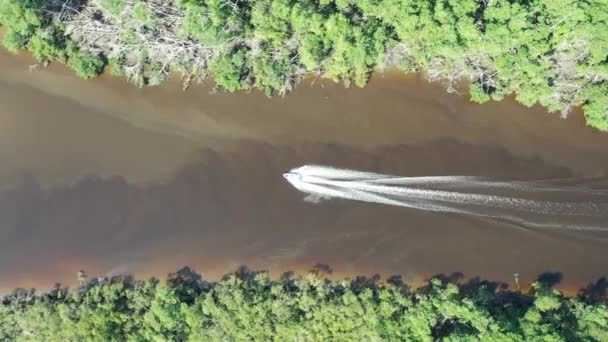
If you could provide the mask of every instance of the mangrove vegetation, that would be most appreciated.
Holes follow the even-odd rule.
[[[167,277],[166,283],[157,280],[137,281],[129,277],[96,278],[88,281],[84,272],[79,272],[80,288],[70,290],[58,284],[50,291],[38,294],[33,290],[19,289],[4,297],[0,304],[0,340],[5,341],[493,341],[608,341],[608,308],[606,304],[606,280],[601,280],[580,291],[578,298],[567,298],[541,279],[528,290],[509,290],[505,285],[477,279],[457,283],[454,276],[435,277],[424,286],[413,290],[395,276],[381,282],[378,276],[338,281],[328,281],[318,269],[302,277],[287,273],[273,281],[265,272],[253,272],[243,268],[217,282],[206,281],[187,267]]]
[[[0,0],[0,22],[5,28],[4,45],[11,50],[27,49],[44,64],[53,61],[64,62],[85,78],[95,77],[108,65],[113,73],[123,75],[139,86],[159,84],[173,73],[182,74],[185,86],[212,76],[218,89],[229,91],[258,89],[268,94],[286,94],[304,78],[326,78],[349,85],[364,86],[373,71],[393,67],[408,72],[422,72],[429,80],[443,82],[449,91],[469,92],[471,100],[480,103],[514,95],[517,101],[527,106],[538,104],[566,116],[574,107],[582,106],[589,125],[604,130],[608,129],[608,0],[167,0]]]

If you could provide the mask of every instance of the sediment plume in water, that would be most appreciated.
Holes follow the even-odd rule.
[[[500,181],[479,177],[457,176],[407,177],[396,176],[315,165],[307,165],[290,170],[284,177],[297,189],[308,194],[307,201],[316,202],[325,199],[337,198],[405,207],[422,210],[470,215],[499,220],[524,227],[608,232],[608,190],[560,184],[553,184],[549,181]]]

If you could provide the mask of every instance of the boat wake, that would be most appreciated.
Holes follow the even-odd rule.
[[[403,177],[314,165],[306,165],[289,171],[283,175],[295,188],[309,195],[304,200],[317,203],[325,199],[337,198],[405,207],[421,210],[454,213],[492,218],[526,227],[595,231],[608,231],[608,190],[596,189],[580,186],[573,186],[553,184],[549,181],[500,181],[479,177],[454,176],[414,177]]]

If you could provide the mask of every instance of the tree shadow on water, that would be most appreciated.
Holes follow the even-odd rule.
[[[202,280],[202,276],[198,273],[193,270],[188,266],[185,266],[175,272],[169,274],[167,280],[168,284],[189,283],[197,283]]]
[[[411,287],[404,281],[402,276],[400,275],[393,275],[389,277],[388,277],[386,281],[387,283],[397,287],[400,288],[402,294],[406,295],[410,295],[412,291],[411,292]]]
[[[595,281],[590,283],[585,287],[580,289],[577,296],[579,299],[589,304],[602,304],[600,303],[608,304],[608,280],[605,276]]]
[[[483,298],[479,304],[493,309],[497,307],[513,305],[524,308],[532,305],[534,298],[531,294],[535,291],[523,291],[518,288],[510,288],[506,282],[487,280],[478,276],[466,279],[463,272],[438,273],[428,279],[420,288],[413,289],[403,279],[402,275],[393,275],[383,279],[380,275],[376,274],[370,276],[364,275],[357,276],[351,279],[347,286],[355,293],[359,293],[368,288],[376,293],[385,283],[399,288],[404,294],[411,294],[415,292],[422,294],[427,293],[437,286],[430,281],[433,279],[439,280],[440,287],[445,288],[450,284],[456,285],[459,290],[459,296],[474,298]],[[213,283],[203,281],[200,275],[187,266],[169,275],[166,281],[174,287],[198,285],[196,292],[202,292],[213,287]],[[608,303],[608,278],[603,277],[578,290],[577,299],[589,304]],[[246,282],[255,280],[256,276],[260,274],[268,274],[263,270],[253,270],[243,265],[233,272],[225,275],[221,280],[225,280],[233,276]],[[547,271],[538,275],[535,281],[546,287],[554,287],[561,283],[564,275],[558,271]],[[286,290],[298,290],[297,281],[299,277],[296,272],[290,271],[280,274],[279,281],[284,285]],[[333,274],[333,269],[329,264],[316,263],[308,272],[322,278],[329,284],[329,279],[325,277]],[[107,280],[111,282],[133,282],[132,276],[118,276]],[[89,285],[94,285],[98,280],[92,280]]]
[[[375,274],[372,276],[358,276],[354,278],[351,282],[351,288],[354,293],[361,293],[365,289],[370,289],[374,291],[377,290],[380,284],[381,277],[379,274]]]
[[[508,284],[504,282],[493,281],[482,279],[478,276],[468,280],[467,282],[460,284],[460,290],[462,294],[472,296],[478,293],[482,289],[491,293],[496,293],[500,291],[506,291],[508,288]]]
[[[563,278],[563,274],[561,272],[549,271],[550,272],[546,272],[539,274],[536,280],[539,283],[545,286],[550,288],[555,286],[561,282]]]
[[[266,273],[266,271],[262,270],[253,270],[249,268],[249,267],[245,265],[241,265],[235,272],[227,274],[223,277],[222,276],[222,280],[226,280],[230,278],[232,276],[234,276],[239,279],[245,281],[252,281],[257,275]]]
[[[433,275],[430,279],[436,279],[440,280],[442,284],[453,283],[457,283],[461,281],[464,277],[464,273],[462,272],[453,272],[449,274],[448,274],[441,273]]]
[[[322,274],[330,275],[333,274],[333,270],[330,265],[326,264],[318,263],[316,264],[315,264],[309,272],[312,273],[319,275]]]

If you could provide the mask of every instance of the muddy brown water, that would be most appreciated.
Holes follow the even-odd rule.
[[[268,98],[258,93],[210,94],[210,86],[197,86],[184,93],[176,80],[161,87],[139,89],[109,75],[90,81],[79,80],[58,65],[38,72],[28,72],[32,59],[1,52],[0,61],[0,288],[49,286],[58,281],[74,285],[77,270],[86,269],[90,275],[133,273],[137,276],[162,276],[186,263],[203,272],[204,277],[215,278],[241,265],[270,270],[274,275],[287,270],[305,271],[317,263],[330,265],[338,277],[359,274],[400,274],[413,283],[437,273],[463,272],[467,276],[512,282],[513,273],[519,273],[522,282],[530,282],[541,272],[558,271],[564,274],[563,286],[575,288],[607,274],[605,252],[608,242],[605,238],[522,229],[469,216],[429,212],[336,200],[317,205],[302,202],[303,195],[286,183],[280,174],[293,167],[313,163],[408,176],[449,175],[478,175],[501,179],[531,180],[565,178],[572,184],[604,184],[608,173],[608,135],[586,127],[579,112],[562,119],[537,107],[527,109],[510,100],[482,105],[469,104],[465,96],[446,94],[441,85],[427,83],[419,78],[390,74],[376,76],[366,88],[347,88],[327,82],[305,84],[285,98]]]

